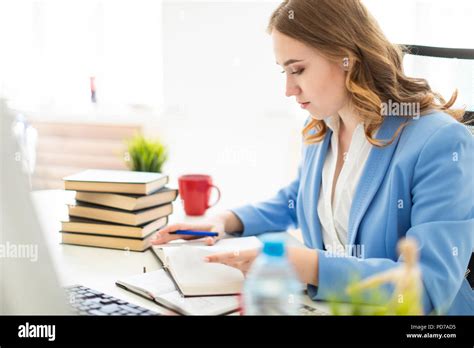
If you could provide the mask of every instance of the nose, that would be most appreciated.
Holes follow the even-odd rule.
[[[294,83],[293,79],[289,76],[288,75],[286,82],[286,91],[285,95],[288,97],[295,96],[301,93],[301,89],[298,85]]]

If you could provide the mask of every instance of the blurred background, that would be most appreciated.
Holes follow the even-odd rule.
[[[300,158],[301,130],[306,116],[293,99],[285,98],[285,79],[275,61],[270,38],[265,30],[270,14],[280,1],[217,0],[213,1],[116,0],[0,0],[0,97],[5,98],[21,117],[25,132],[35,139],[31,151],[34,158],[32,184],[34,189],[63,188],[62,177],[86,168],[126,169],[125,141],[139,131],[152,138],[159,138],[168,147],[169,157],[163,168],[175,184],[179,175],[193,173],[211,174],[223,193],[220,206],[229,207],[268,198],[294,178]],[[474,0],[364,0],[390,40],[396,43],[474,49],[472,22],[474,16]],[[406,56],[404,65],[408,75],[427,78],[433,88],[449,99],[454,89],[460,90],[457,105],[474,111],[474,66],[472,60],[429,58]]]

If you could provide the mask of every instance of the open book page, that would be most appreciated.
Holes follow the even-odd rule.
[[[153,247],[153,251],[157,254],[164,266],[168,268],[179,288],[185,296],[227,295],[239,293],[243,285],[244,277],[241,271],[229,266],[217,263],[208,263],[204,261],[204,257],[211,254],[223,252],[236,252],[248,249],[261,248],[261,243],[257,237],[243,237],[241,238],[230,238],[222,239],[212,246],[207,246],[200,240],[186,241],[166,244]]]
[[[168,268],[184,295],[189,296],[221,295],[224,294],[236,294],[240,292],[243,283],[244,277],[241,271],[235,268],[222,264],[205,262],[204,257],[215,252],[197,247],[183,246],[182,247],[166,249],[165,251]]]
[[[212,246],[200,245],[196,246],[214,253],[224,252],[237,251],[251,249],[260,248],[262,244],[257,237],[251,236],[253,237],[248,237],[228,238],[222,239]]]
[[[216,315],[228,313],[238,309],[238,301],[237,296],[220,296],[198,297],[191,297],[185,298],[177,291],[172,281],[164,270],[159,270],[140,274],[128,277],[122,280],[116,282],[131,291],[145,296],[169,308],[181,313],[189,315]]]
[[[190,246],[204,250],[207,250],[211,253],[215,253],[237,251],[249,249],[260,248],[262,244],[258,238],[253,236],[251,237],[225,238],[220,240],[213,246],[207,246],[202,239],[188,240],[179,239],[166,244],[152,246],[152,250],[166,266],[166,255],[165,249],[186,246]]]
[[[130,289],[137,290],[148,295],[148,297],[156,298],[161,295],[167,293],[177,290],[173,282],[163,268],[159,270],[140,274],[132,276],[126,278],[122,280],[118,280],[117,283],[125,286]]]
[[[168,248],[173,248],[180,247],[185,245],[200,246],[206,246],[205,242],[201,239],[191,240],[177,239],[165,244],[159,245],[152,245],[152,250],[158,257],[162,263],[166,266],[166,262],[165,257],[164,250]]]
[[[178,291],[174,291],[160,296],[160,298],[165,304],[165,302],[170,306],[178,308],[185,314],[192,315],[214,315],[225,314],[237,310],[239,305],[237,296],[217,296],[195,297],[182,297]]]

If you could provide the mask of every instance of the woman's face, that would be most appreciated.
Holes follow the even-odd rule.
[[[317,50],[276,30],[272,30],[272,35],[274,51],[276,59],[278,65],[282,66],[286,75],[286,97],[295,96],[296,101],[300,104],[302,108],[307,110],[313,118],[320,120],[336,114],[347,104],[348,96],[345,86],[345,72],[342,64],[337,64],[330,61],[318,53]]]

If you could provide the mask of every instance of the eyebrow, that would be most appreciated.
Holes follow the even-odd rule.
[[[287,66],[294,63],[300,62],[303,60],[291,59],[288,60],[282,65],[286,67]],[[276,64],[278,65],[278,61]]]

